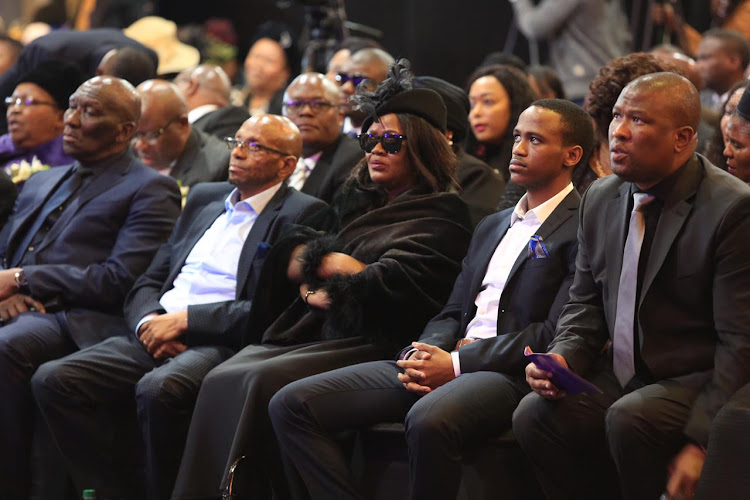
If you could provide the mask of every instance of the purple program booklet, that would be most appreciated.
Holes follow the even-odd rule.
[[[565,391],[569,396],[584,393],[602,393],[603,391],[575,373],[562,365],[553,357],[548,354],[535,353],[527,346],[524,350],[524,355],[540,369],[546,371],[550,372],[554,375],[551,380],[558,388]]]

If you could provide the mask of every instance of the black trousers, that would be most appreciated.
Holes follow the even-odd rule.
[[[682,430],[689,417],[692,405],[704,385],[710,378],[710,372],[697,373],[645,385],[634,379],[624,390],[619,385],[606,356],[602,356],[588,379],[603,390],[604,394],[570,396],[557,401],[549,401],[532,392],[523,399],[513,416],[513,432],[534,466],[542,487],[548,499],[609,499],[640,500],[657,499],[666,488],[669,463],[687,442]]]
[[[294,346],[250,345],[214,369],[205,379],[196,404],[181,465],[172,498],[176,500],[216,499],[225,484],[228,469],[237,458],[245,456],[243,470],[252,477],[245,477],[243,482],[250,485],[255,498],[264,498],[271,486],[274,500],[282,500],[289,497],[289,488],[268,413],[268,403],[276,392],[289,383],[308,376],[360,362],[382,359],[393,354],[392,349],[369,344],[363,337],[316,342]]]
[[[0,428],[3,432],[0,436],[0,494],[4,500],[24,500],[28,499],[31,480],[30,454],[32,438],[34,433],[35,411],[30,386],[30,379],[42,363],[65,356],[77,349],[68,332],[63,313],[54,314],[24,313],[0,328]]]
[[[514,409],[529,389],[523,378],[506,376],[495,372],[481,372],[464,374],[422,397],[406,390],[396,377],[400,370],[394,361],[377,361],[348,367],[306,378],[285,387],[271,400],[269,411],[276,435],[285,458],[302,478],[309,494],[314,499],[353,499],[362,497],[356,486],[345,455],[333,435],[343,431],[357,429],[384,422],[404,422],[409,453],[410,479],[410,498],[415,499],[455,499],[460,485],[463,452],[509,430]],[[298,492],[298,498],[305,498],[305,492]]]
[[[202,380],[210,370],[233,354],[230,348],[219,346],[204,346],[192,347],[167,361],[155,360],[132,334],[110,339],[61,359],[42,365],[32,379],[33,392],[41,412],[62,454],[67,468],[78,491],[87,488],[95,488],[98,494],[108,498],[122,498],[163,500],[171,495],[193,408]]]
[[[750,427],[750,383],[738,391],[717,414],[712,423],[706,458],[694,500],[745,500],[750,490],[750,474],[748,474],[748,457],[750,457],[750,436],[747,431]]]

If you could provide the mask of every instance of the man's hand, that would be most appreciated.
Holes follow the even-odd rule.
[[[451,354],[435,346],[419,342],[413,342],[412,345],[417,351],[411,355],[409,359],[397,361],[397,365],[405,371],[397,376],[406,389],[419,394],[425,394],[441,386],[455,378]]]
[[[188,347],[184,343],[174,340],[163,343],[156,351],[152,356],[156,359],[166,359],[174,357],[179,354],[185,351]]]
[[[309,306],[326,311],[331,306],[331,301],[329,296],[325,289],[319,288],[308,294],[310,289],[308,285],[303,283],[300,287],[300,296]]]
[[[9,269],[0,271],[0,300],[5,299],[16,293],[17,293],[18,289],[15,278],[15,274],[21,271],[21,268],[13,268]]]
[[[37,301],[31,297],[23,294],[16,293],[1,301],[0,302],[0,318],[3,322],[7,322],[21,314],[34,311],[44,313],[46,312],[43,304]]]
[[[174,340],[183,335],[187,328],[187,310],[165,314],[157,316],[143,324],[139,330],[139,338],[146,349],[153,357],[161,345],[169,341]]]
[[[365,269],[366,265],[358,260],[346,254],[337,252],[332,252],[323,257],[320,265],[317,270],[318,277],[324,280],[329,279],[337,275],[349,275],[356,274]]]
[[[555,386],[551,381],[553,373],[541,370],[533,363],[529,363],[525,369],[527,382],[533,391],[546,399],[555,400],[565,397],[566,393]],[[549,353],[562,365],[568,369],[568,364],[562,356],[554,353]]]
[[[703,465],[705,461],[705,452],[698,446],[694,444],[686,444],[674,459],[670,467],[669,474],[669,480],[667,486],[667,495],[670,500],[689,500],[693,498],[698,481],[700,477]]]

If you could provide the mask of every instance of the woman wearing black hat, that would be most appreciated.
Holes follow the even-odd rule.
[[[68,105],[68,98],[82,82],[82,76],[77,67],[61,61],[52,60],[40,64],[21,78],[10,96],[0,96],[4,99],[9,133],[0,136],[0,166],[20,185],[31,172],[30,165],[35,168],[60,166],[72,163],[73,159],[64,153],[62,145],[63,113]]]
[[[279,278],[286,274],[299,290],[299,297],[263,331],[268,319],[275,319],[279,304],[263,303],[263,297],[256,298],[250,320],[254,330],[245,337],[246,348],[211,372],[202,383],[173,499],[213,498],[231,462],[245,454],[242,469],[250,478],[260,499],[270,480],[276,498],[286,498],[288,491],[267,412],[268,401],[282,386],[303,377],[363,361],[390,358],[437,313],[447,299],[470,240],[470,221],[465,203],[453,192],[455,159],[445,138],[446,109],[439,95],[428,89],[412,89],[407,61],[393,65],[386,80],[372,93],[363,92],[357,96],[359,107],[367,114],[360,143],[367,156],[355,168],[332,207],[337,230],[327,237],[306,228],[298,228],[269,252],[263,271],[274,288],[288,282]]]

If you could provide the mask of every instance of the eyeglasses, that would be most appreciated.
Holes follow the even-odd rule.
[[[240,150],[246,153],[256,154],[262,151],[266,151],[278,154],[284,156],[295,156],[288,153],[262,145],[253,141],[245,141],[225,136],[224,141],[228,149],[232,150],[236,148],[240,148]]]
[[[23,107],[41,105],[57,106],[57,104],[53,102],[41,101],[35,99],[31,97],[15,97],[9,96],[4,99],[5,107],[16,106],[25,106]]]
[[[376,145],[380,143],[383,149],[390,154],[397,154],[401,149],[403,141],[406,139],[406,136],[399,134],[386,133],[381,136],[378,136],[367,133],[363,133],[359,135],[360,147],[367,153],[371,153]]]
[[[153,144],[164,134],[171,124],[175,122],[181,115],[177,115],[171,119],[163,126],[156,131],[148,132],[142,132],[134,134],[132,141],[140,140],[150,144]]]
[[[341,86],[350,81],[351,81],[354,86],[358,86],[362,82],[369,79],[365,75],[359,74],[337,73],[335,77],[336,82],[338,82]]]
[[[290,114],[297,114],[302,112],[305,106],[309,106],[313,113],[317,113],[334,106],[332,103],[321,99],[314,99],[312,100],[289,100],[284,102],[283,107],[284,111]]]

